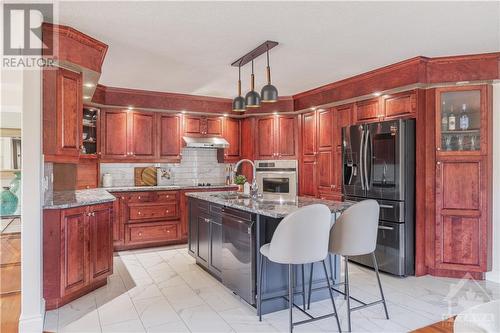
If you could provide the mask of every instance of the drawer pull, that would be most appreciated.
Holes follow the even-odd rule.
[[[138,196],[138,199],[141,199],[141,196]]]
[[[142,232],[139,232],[138,235],[141,236],[142,236]]]
[[[139,211],[138,214],[139,215],[143,214]]]
[[[395,207],[392,205],[379,204],[380,209],[381,208],[392,209]]]
[[[378,226],[378,229],[381,230],[387,230],[391,231],[395,229],[392,227],[382,226]]]
[[[166,210],[166,213],[169,213],[169,210]]]

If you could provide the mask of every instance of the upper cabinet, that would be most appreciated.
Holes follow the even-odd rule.
[[[411,116],[416,114],[417,104],[417,95],[415,91],[411,91],[409,92],[405,92],[394,94],[389,95],[385,95],[381,97],[384,111],[384,117],[387,121],[393,118],[398,118],[404,116]]]
[[[239,160],[241,155],[241,123],[240,119],[225,117],[223,127],[223,137],[227,140],[229,144],[229,148],[224,149],[224,162],[234,162]]]
[[[182,119],[180,115],[160,114],[159,113],[157,125],[158,123],[157,133],[159,153],[159,158],[174,161],[180,161],[181,155],[181,129]]]
[[[436,150],[439,155],[473,154],[471,155],[486,154],[488,150],[487,142],[488,126],[487,90],[487,86],[470,86],[466,87],[454,87],[440,88],[436,89]]]
[[[188,136],[222,136],[223,126],[223,117],[208,117],[188,116],[184,116],[184,134]]]
[[[361,101],[356,103],[356,107],[354,113],[356,121],[359,123],[378,121],[384,116],[382,112],[382,108],[380,106],[380,98],[374,98],[367,100]]]
[[[139,112],[124,110],[103,110],[101,117],[101,127],[102,131],[101,140],[101,153],[103,159],[133,159],[146,160],[155,158],[156,144],[155,114],[151,112]]]
[[[294,159],[297,155],[297,120],[296,116],[290,115],[276,115],[257,118],[256,125],[256,137],[257,142],[256,159]]]
[[[62,68],[50,68],[43,71],[43,148],[46,161],[61,162],[76,162],[80,153],[82,141],[82,75]]]

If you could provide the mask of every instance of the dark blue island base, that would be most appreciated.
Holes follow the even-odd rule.
[[[270,242],[276,228],[282,219],[248,212],[208,201],[189,197],[189,230],[188,245],[189,253],[195,258],[197,263],[229,289],[251,305],[257,308],[257,297],[260,269],[260,259],[259,250],[262,245]],[[288,266],[275,263],[265,259],[263,270],[262,297],[262,314],[270,313],[288,308]],[[302,265],[294,265],[294,303],[299,306],[303,305],[307,300],[309,289],[309,280],[311,265],[307,263],[304,267],[304,280],[302,273]],[[312,302],[330,298],[322,263],[314,264],[312,279],[312,287],[314,291],[311,297]],[[326,259],[327,268],[331,284],[340,283],[340,260],[338,256],[330,255]],[[304,282],[307,295],[302,295]]]

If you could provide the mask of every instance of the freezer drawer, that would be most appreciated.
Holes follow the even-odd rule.
[[[406,258],[405,243],[405,224],[380,221],[379,220],[377,244],[375,253],[380,270],[395,275],[404,276],[413,274],[413,271],[406,268],[405,259],[414,262],[410,258]],[[348,257],[351,261],[359,263],[369,267],[373,267],[371,255],[365,255],[359,256]]]

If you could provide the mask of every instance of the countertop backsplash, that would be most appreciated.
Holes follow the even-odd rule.
[[[227,164],[217,162],[217,149],[185,148],[182,151],[182,158],[180,163],[100,163],[100,170],[101,178],[104,173],[111,173],[113,180],[113,186],[134,186],[134,167],[140,167],[155,166],[169,171],[171,176],[170,179],[162,179],[158,185],[170,185],[191,186],[200,183],[224,184],[226,179],[227,174],[226,170]]]

